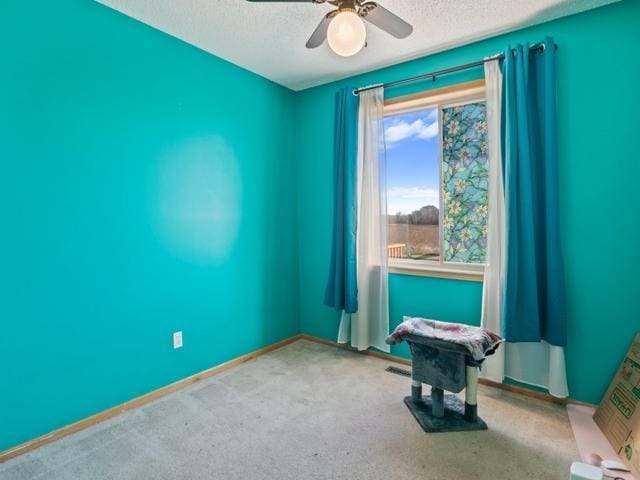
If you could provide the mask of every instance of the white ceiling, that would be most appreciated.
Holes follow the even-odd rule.
[[[353,57],[343,59],[332,53],[326,43],[314,50],[305,49],[305,43],[323,16],[334,7],[328,4],[298,3],[253,3],[243,0],[97,0],[102,3],[140,21],[185,41],[215,55],[294,90],[303,89],[415,58],[505,32],[532,25],[618,1],[614,0],[378,0],[380,4],[403,18],[414,26],[414,31],[410,37],[399,41],[368,23],[368,47]]]

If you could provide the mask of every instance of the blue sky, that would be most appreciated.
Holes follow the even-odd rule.
[[[387,214],[394,214],[398,212],[409,213],[426,205],[432,205],[439,206],[438,125],[436,108],[387,117],[384,122],[385,129],[387,172]]]

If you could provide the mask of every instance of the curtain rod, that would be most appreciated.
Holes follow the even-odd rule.
[[[496,59],[501,60],[505,58],[504,52],[492,57],[477,61],[429,73],[381,84],[374,85],[363,87],[353,90],[353,94],[357,95],[361,92],[381,87],[388,88],[404,84],[431,78],[433,82],[439,76],[472,68],[480,66],[489,61],[496,60]],[[544,44],[537,44],[530,47],[529,50],[533,52],[543,52],[545,47]],[[556,44],[555,49],[557,50],[558,46]]]

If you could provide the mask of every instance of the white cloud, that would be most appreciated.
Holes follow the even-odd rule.
[[[418,119],[410,123],[403,121],[398,122],[386,128],[385,133],[385,139],[387,143],[392,144],[408,138],[415,137],[426,140],[436,137],[438,134],[438,125],[437,118],[431,118],[434,116],[430,113],[425,119]]]
[[[425,121],[432,122],[437,120],[438,116],[438,110],[434,108],[435,109],[430,110],[428,114],[425,118]]]
[[[437,121],[427,125],[426,125],[418,132],[417,136],[422,139],[429,139],[437,136],[438,134],[438,125]]]
[[[439,193],[437,189],[432,189],[420,187],[396,187],[398,186],[387,189],[387,212],[390,214],[401,212],[405,214],[419,209],[424,206],[429,205],[439,206]]]
[[[399,187],[395,186],[388,190],[387,194],[390,196],[405,198],[420,199],[439,199],[439,192],[435,189],[431,189],[419,187]]]

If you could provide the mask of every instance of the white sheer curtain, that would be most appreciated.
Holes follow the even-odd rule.
[[[552,345],[543,341],[536,343],[506,343],[505,348],[505,376],[517,381],[547,389],[551,395],[562,398],[569,396],[566,375],[564,348]]]
[[[502,332],[502,296],[504,279],[505,257],[505,206],[502,167],[501,136],[502,88],[502,75],[499,60],[492,60],[485,63],[485,79],[487,114],[487,127],[489,162],[488,223],[486,263],[484,276],[482,313],[481,322],[482,326],[496,333]],[[502,382],[504,378],[505,352],[504,348],[498,348],[495,354],[486,359],[482,368],[482,376],[496,382]]]
[[[384,92],[382,87],[360,92],[358,123],[357,184],[357,267],[358,311],[353,314],[343,313],[338,336],[338,343],[349,343],[360,351],[372,347],[388,352],[390,347],[385,343],[389,330],[387,242],[386,193],[386,167],[383,118]]]
[[[496,332],[502,332],[502,311],[506,242],[506,222],[504,189],[502,171],[501,129],[502,93],[502,75],[498,59],[485,63],[485,68],[489,161],[489,200],[487,256],[483,289],[482,326]],[[493,381],[502,382],[505,377],[527,384],[547,389],[552,396],[568,397],[564,349],[544,342],[538,343],[507,343],[493,355],[485,360],[481,375]]]

